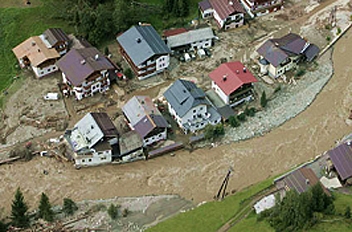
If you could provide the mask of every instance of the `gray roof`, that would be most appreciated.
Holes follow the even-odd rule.
[[[70,39],[69,38],[64,31],[60,28],[49,28],[43,33],[46,39],[47,39],[51,46],[53,46],[57,44],[59,42],[69,42]]]
[[[130,131],[120,136],[119,141],[120,152],[120,156],[123,156],[129,154],[129,153],[134,151],[143,147],[143,141],[139,134],[135,131]]]
[[[192,82],[186,80],[178,79],[165,91],[164,96],[168,102],[180,117],[182,117],[192,108],[201,104],[210,105],[209,101],[205,98],[205,94],[203,90],[199,88]]]
[[[144,25],[142,26],[134,26],[132,27],[117,38],[118,42],[126,52],[131,59],[135,65],[139,65],[155,55],[167,54],[171,53],[170,49],[167,47],[159,35],[154,28],[150,25]]]
[[[210,4],[209,0],[204,0],[200,2],[199,1],[198,5],[202,11],[204,11],[212,8],[211,4]]]
[[[151,132],[155,128],[167,128],[168,124],[167,122],[160,112],[155,106],[153,102],[150,97],[146,96],[134,96],[124,105],[122,109],[125,115],[133,127],[139,134],[143,138]]]
[[[346,144],[348,143],[343,143],[328,152],[331,160],[335,168],[340,176],[342,180],[345,180],[351,177],[352,177],[352,150],[351,145]]]
[[[116,66],[112,64],[110,60],[105,57],[97,48],[93,47],[87,47],[89,48],[76,49],[72,49],[64,56],[57,62],[57,65],[62,72],[66,75],[66,78],[70,81],[72,85],[77,86],[81,85],[85,80],[87,78],[92,74],[97,71],[108,70],[115,70]]]
[[[208,27],[205,28],[202,28],[188,31],[183,33],[167,37],[167,45],[170,49],[171,48],[182,46],[203,40],[212,39],[215,37],[212,28]]]

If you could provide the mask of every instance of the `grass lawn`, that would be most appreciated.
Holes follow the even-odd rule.
[[[224,200],[220,202],[216,201],[210,202],[199,207],[191,211],[184,213],[180,214],[153,227],[147,230],[151,232],[177,231],[184,232],[191,231],[189,232],[200,231],[215,231],[242,209],[245,204],[243,203],[246,201],[253,195],[266,188],[270,186],[272,182],[272,178],[263,182],[228,197]]]
[[[40,34],[50,27],[62,27],[67,33],[71,33],[72,29],[64,22],[51,19],[48,14],[42,6],[37,7],[21,8],[0,8],[0,80],[0,91],[6,89],[11,83],[14,76],[21,74],[20,70],[16,68],[17,61],[11,49],[16,46],[29,37]],[[0,107],[2,104],[2,99],[0,96]]]

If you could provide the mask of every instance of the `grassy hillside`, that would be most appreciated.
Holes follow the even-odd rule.
[[[11,8],[0,8],[0,91],[6,89],[11,83],[13,77],[20,74],[20,70],[16,69],[17,60],[12,52],[12,48],[31,36],[40,34],[48,28],[51,27],[61,27],[68,33],[72,32],[72,28],[63,22],[51,19],[45,10],[42,6],[26,8],[28,7]],[[5,1],[1,3],[7,5]]]

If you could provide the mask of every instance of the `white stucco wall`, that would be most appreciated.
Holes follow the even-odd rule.
[[[199,49],[204,48],[208,48],[212,46],[212,39],[208,39],[206,40],[198,41],[191,43],[191,46],[194,50],[194,48]]]
[[[76,155],[75,160],[75,165],[80,166],[94,166],[102,164],[111,163],[112,161],[112,151],[110,150],[106,150],[106,151],[97,153],[99,152],[94,151],[92,156],[86,156],[86,157],[83,155]]]
[[[143,139],[143,145],[146,146],[147,146],[155,142],[157,142],[161,140],[166,140],[167,138],[167,130],[165,127],[165,130],[158,134],[153,136],[149,137]]]
[[[225,104],[229,104],[229,96],[228,96],[221,90],[219,86],[218,87],[214,81],[212,81],[212,89],[214,89],[217,94]]]
[[[166,69],[169,65],[169,61],[170,59],[169,55],[164,55],[166,56],[162,56],[156,59],[156,69],[157,71]]]
[[[40,78],[51,73],[58,71],[58,69],[56,65],[54,64],[52,65],[50,65],[43,68],[42,69],[38,67],[32,66],[32,69],[37,77]]]
[[[202,13],[202,17],[203,19],[207,19],[207,18],[211,17],[214,11],[213,9],[208,9],[203,12]]]

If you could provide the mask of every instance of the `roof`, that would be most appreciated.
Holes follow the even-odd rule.
[[[39,36],[34,36],[29,38],[14,48],[12,50],[17,58],[18,60],[22,59],[26,56],[28,58],[32,66],[37,66],[48,60],[52,59],[56,59],[60,57],[59,53],[54,49],[49,49],[45,44],[40,38]]]
[[[115,136],[119,133],[118,132],[116,128],[113,123],[109,117],[107,113],[90,113],[93,118],[101,130],[105,137],[117,137]]]
[[[229,62],[221,64],[221,65],[209,74],[209,76],[223,92],[227,95],[229,95],[243,85],[246,84],[257,82],[257,80],[249,70],[239,61],[234,61],[236,62]]]
[[[237,0],[209,0],[210,4],[220,17],[222,21],[223,20],[227,18],[227,17],[235,13],[245,13],[245,11],[242,6],[240,2]]]
[[[69,40],[69,39],[65,32],[60,28],[48,28],[43,34],[45,38],[49,43],[52,47],[53,46],[59,42],[68,42]]]
[[[313,60],[318,54],[320,50],[315,44],[311,44],[299,35],[292,33],[290,33],[280,38],[267,40],[263,45],[258,48],[257,52],[262,56],[275,67],[279,66],[281,63],[291,56],[302,55],[306,57],[309,62]]]
[[[198,5],[201,10],[204,11],[212,8],[211,4],[210,4],[209,0],[204,0],[200,2],[199,1]]]
[[[165,91],[164,96],[168,102],[179,116],[182,117],[191,109],[196,106],[203,104],[206,105],[211,105],[205,97],[205,94],[203,90],[197,87],[195,83],[182,79],[178,79]]]
[[[235,112],[234,111],[230,106],[226,105],[225,106],[218,108],[217,109],[218,112],[224,120],[228,120],[231,116],[235,116]]]
[[[267,209],[269,209],[275,206],[275,198],[274,194],[269,194],[271,195],[266,196],[256,203],[255,202],[254,208],[256,212],[256,214],[258,214]]]
[[[172,29],[163,31],[163,36],[166,37],[167,37],[179,34],[186,32],[187,32],[187,29],[185,28],[175,28],[177,29]]]
[[[171,48],[177,47],[189,44],[203,40],[213,39],[215,36],[211,27],[205,27],[207,28],[202,28],[188,31],[180,34],[174,35],[167,37],[167,45],[170,49]]]
[[[291,173],[284,178],[284,181],[289,188],[293,189],[299,193],[301,193],[306,192],[309,188],[309,187],[313,186],[319,182],[319,180],[315,174],[311,169],[306,167],[302,167],[302,168],[296,170]]]
[[[335,168],[339,175],[342,180],[345,180],[351,177],[352,177],[352,151],[351,146],[346,143],[343,143],[328,152],[331,160]]]
[[[76,49],[72,49],[64,56],[57,62],[57,65],[61,71],[65,74],[67,79],[71,82],[72,85],[77,86],[81,85],[84,81],[88,77],[95,72],[105,70],[114,70],[115,66],[95,47],[86,47],[88,48]]]
[[[117,40],[120,45],[125,51],[135,65],[139,65],[155,55],[167,54],[171,53],[170,49],[167,47],[154,28],[150,25],[143,25],[139,26],[134,26],[132,27],[117,38]]]
[[[135,131],[130,131],[120,136],[119,141],[120,152],[120,156],[126,155],[127,154],[135,150],[143,147],[143,141],[139,134]]]
[[[122,109],[125,115],[133,127],[139,134],[143,138],[151,132],[155,128],[165,128],[169,125],[160,112],[155,106],[153,102],[150,97],[146,96],[134,96],[124,105]]]

